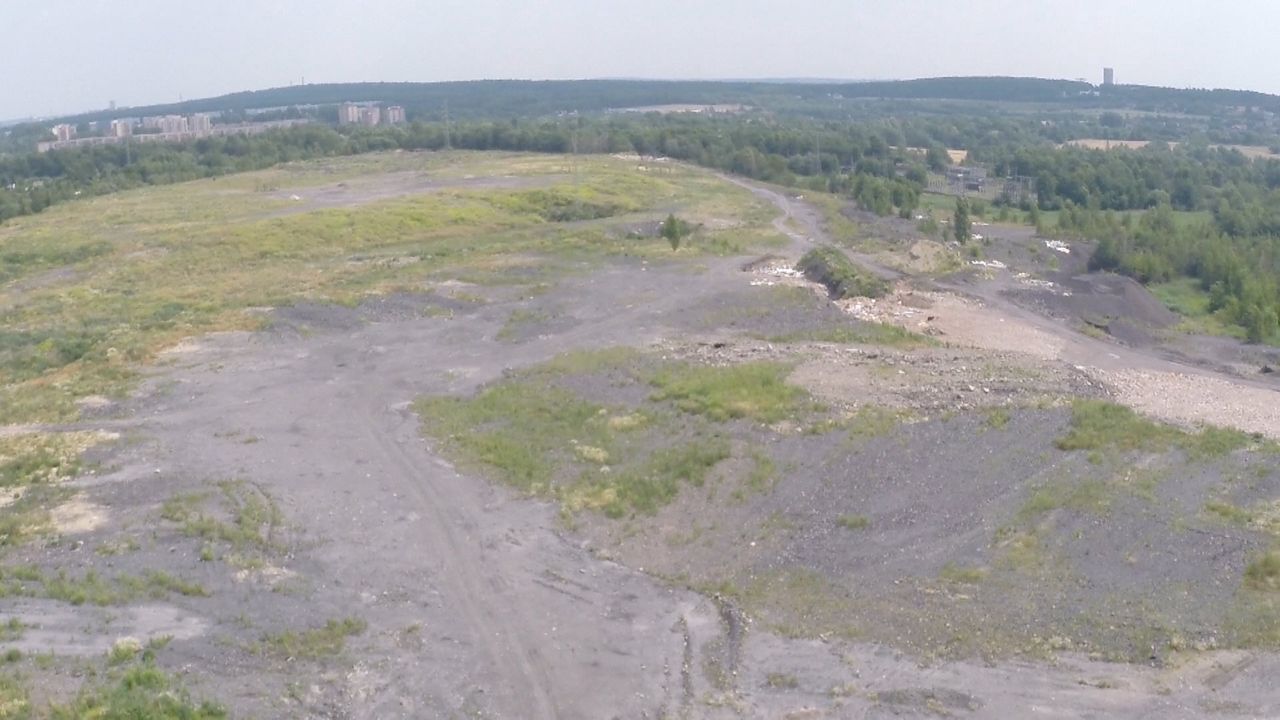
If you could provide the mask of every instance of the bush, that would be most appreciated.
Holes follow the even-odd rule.
[[[807,278],[825,286],[832,298],[863,297],[876,298],[884,296],[889,290],[888,282],[857,267],[841,251],[830,247],[812,249],[802,257],[797,265],[796,269],[804,273]]]

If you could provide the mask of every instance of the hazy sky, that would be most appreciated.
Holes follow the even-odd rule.
[[[0,17],[0,119],[102,108],[113,98],[121,105],[139,105],[299,83],[375,80],[424,81],[488,78],[576,78],[599,77],[704,78],[804,77],[878,79],[955,75],[1019,75],[1100,80],[1103,65],[1115,66],[1118,82],[1189,87],[1231,87],[1280,93],[1280,45],[1273,36],[1280,25],[1280,0],[731,0],[167,0],[37,0],[33,2],[4,1]]]

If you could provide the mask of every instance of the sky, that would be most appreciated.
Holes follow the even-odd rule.
[[[680,79],[803,78],[848,79],[898,79],[952,75],[1015,75],[1100,81],[1103,66],[1116,67],[1117,82],[1178,87],[1222,87],[1280,93],[1280,45],[1272,38],[1280,22],[1280,0],[742,0],[64,0],[32,2],[4,2],[0,18],[0,119],[62,114],[106,107],[112,99],[122,106],[137,106],[301,83],[368,81],[433,81],[504,78],[557,79],[614,77]]]

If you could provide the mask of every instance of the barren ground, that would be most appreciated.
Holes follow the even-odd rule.
[[[1070,323],[1009,297],[1017,277],[906,278],[866,254],[850,253],[898,282],[889,298],[839,308],[806,282],[779,271],[827,236],[815,209],[771,188],[751,188],[780,212],[775,227],[790,238],[771,264],[755,255],[699,258],[695,263],[613,257],[533,291],[437,279],[349,307],[318,302],[273,310],[266,331],[207,334],[165,355],[125,404],[68,426],[11,427],[6,433],[103,430],[120,436],[89,451],[92,470],[68,482],[55,540],[13,547],[4,564],[116,575],[159,569],[203,586],[206,596],[170,593],[99,607],[38,598],[3,598],[1,608],[29,629],[3,647],[56,655],[46,667],[22,668],[39,679],[35,697],[55,697],[80,683],[86,665],[123,637],[172,637],[158,658],[197,694],[224,702],[237,717],[741,718],[746,717],[1262,717],[1280,714],[1273,682],[1280,656],[1236,642],[1245,562],[1269,545],[1268,532],[1205,517],[1206,499],[1224,498],[1242,507],[1274,502],[1280,490],[1275,457],[1248,448],[1205,462],[1172,451],[1094,460],[1053,446],[1069,428],[1072,398],[1108,396],[1173,423],[1214,422],[1280,439],[1274,389],[1264,381],[1183,362],[1154,348],[1087,336]],[[659,511],[612,519],[588,509],[567,518],[554,503],[516,493],[470,462],[455,466],[447,437],[423,437],[412,403],[423,396],[470,396],[571,350],[634,347],[644,365],[678,361],[720,367],[751,361],[780,362],[839,425],[835,432],[806,432],[804,417],[770,425],[738,419],[721,425],[739,460],[754,447],[778,469],[767,485],[730,499],[743,478],[731,459]],[[549,381],[594,401],[658,413],[663,408],[630,372],[606,366]],[[334,654],[281,653],[266,637],[347,617],[365,624]],[[184,533],[183,519],[202,511],[234,522],[255,508],[264,539],[239,545]],[[822,339],[832,328],[859,331],[860,319],[897,324],[939,341],[932,347],[897,347]],[[368,183],[363,199],[383,199],[436,190],[415,174]],[[1070,494],[1140,471],[1151,476],[1098,498]],[[347,189],[326,184],[301,204],[340,205]],[[1036,506],[1036,492],[1070,488],[1057,507]],[[464,187],[506,187],[509,180],[468,178]],[[892,417],[863,430],[864,409]]]

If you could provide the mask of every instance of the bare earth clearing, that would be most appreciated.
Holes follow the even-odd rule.
[[[786,271],[811,245],[831,242],[816,209],[781,192],[727,179],[777,209],[773,227],[788,239],[769,252],[695,254],[699,240],[671,255],[614,253],[526,283],[484,284],[437,276],[354,304],[300,303],[271,311],[268,329],[207,334],[162,355],[130,399],[68,425],[40,424],[4,429],[0,437],[99,430],[119,435],[87,451],[92,470],[67,481],[53,535],[8,549],[4,566],[142,576],[155,568],[201,586],[98,603],[16,595],[0,599],[0,616],[20,618],[28,630],[0,646],[55,658],[19,661],[35,699],[63,697],[120,638],[172,637],[157,658],[199,696],[217,699],[239,717],[711,718],[924,717],[1262,717],[1280,714],[1274,681],[1280,661],[1266,635],[1274,605],[1249,606],[1240,576],[1276,530],[1262,514],[1237,525],[1204,515],[1207,500],[1260,509],[1280,497],[1277,460],[1252,446],[1199,455],[1176,444],[1095,459],[1054,446],[1070,430],[1072,398],[1111,398],[1176,424],[1219,423],[1280,440],[1280,406],[1268,382],[1184,363],[1152,346],[1091,337],[1017,296],[1013,271],[913,278],[854,248],[849,255],[896,282],[886,299],[829,302],[815,285]],[[726,438],[727,457],[665,505],[612,518],[588,506],[574,513],[489,480],[486,468],[458,454],[456,437],[424,437],[413,403],[423,397],[473,397],[572,351],[632,347],[636,354],[535,377],[531,388],[556,388],[626,417],[674,418],[673,427]],[[700,418],[654,393],[669,363],[715,368],[778,362],[815,402],[782,419]],[[269,217],[454,190],[526,190],[565,182],[565,176],[453,178],[405,172],[274,190]],[[899,325],[939,342],[925,346],[840,339],[871,328],[861,319]],[[350,619],[334,652],[278,637]],[[646,229],[671,206],[660,203],[614,221]],[[580,448],[564,467],[590,466],[596,451]]]

